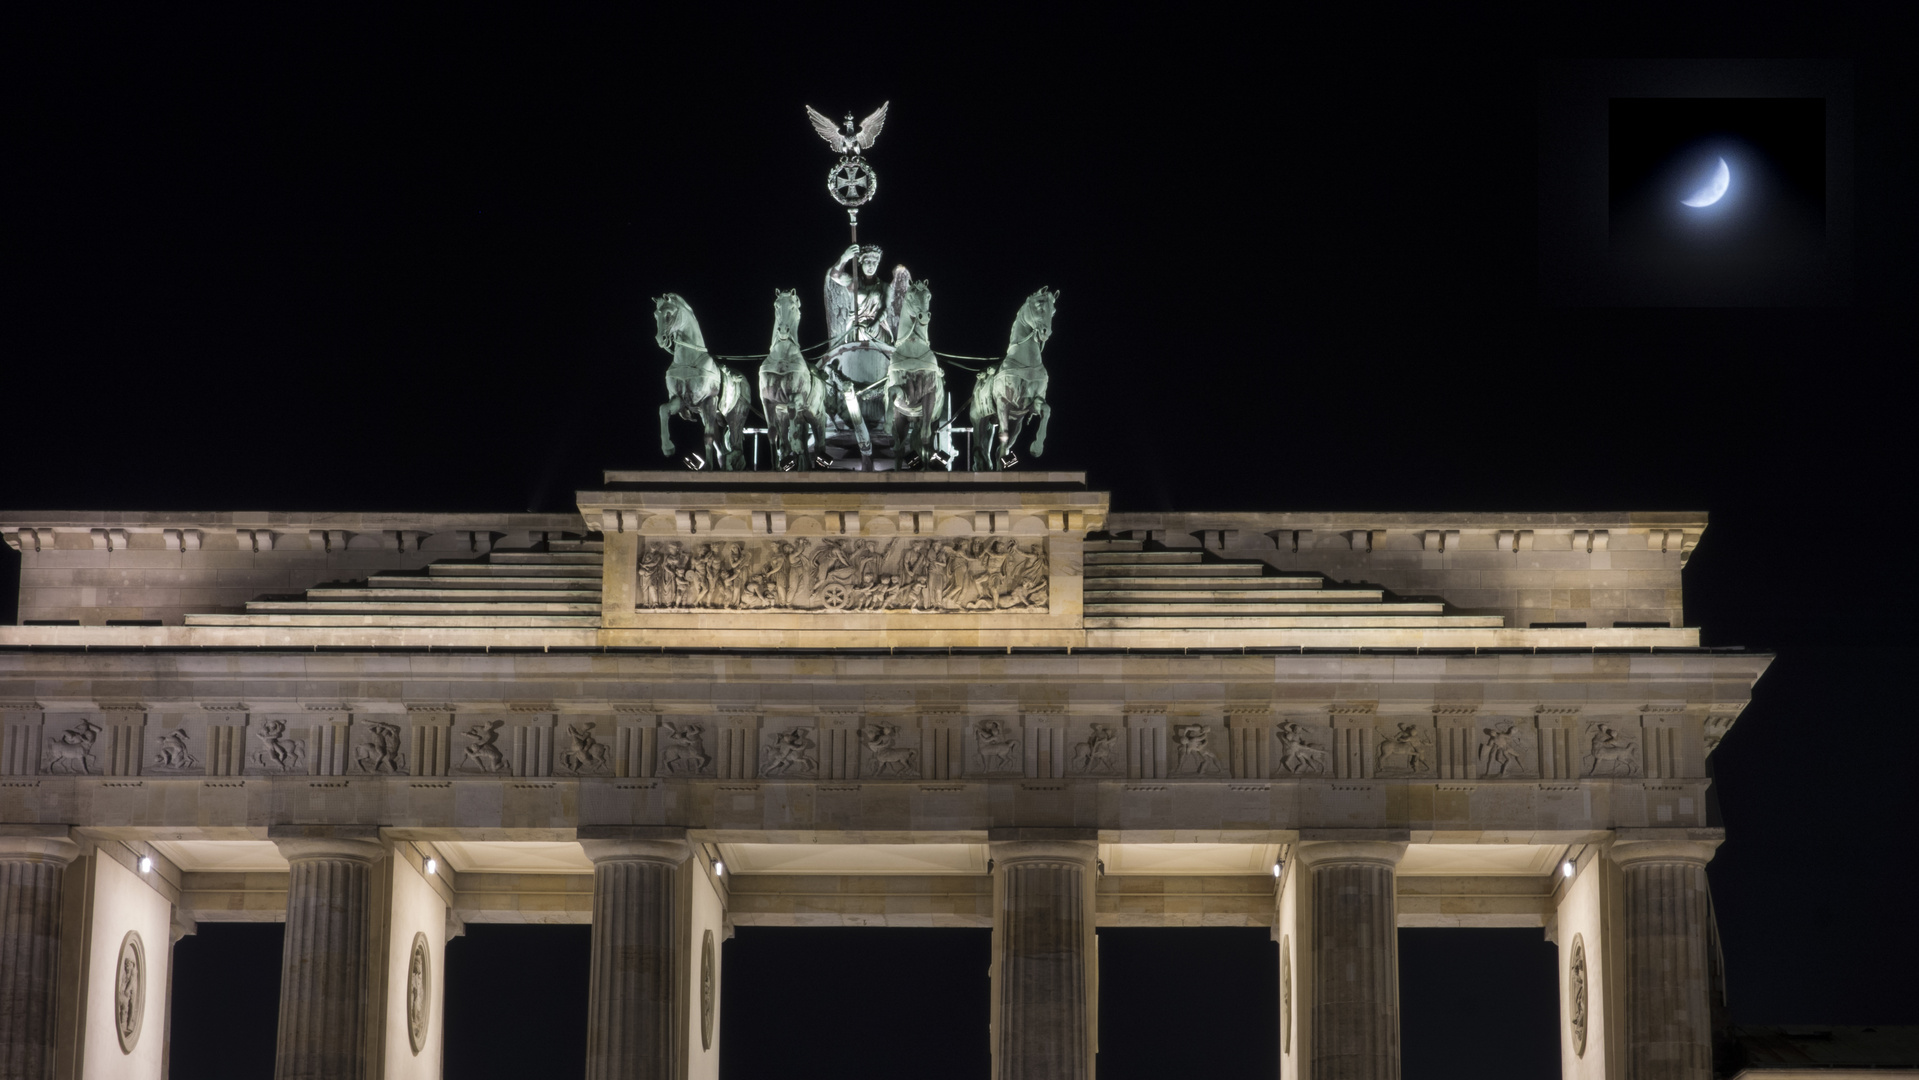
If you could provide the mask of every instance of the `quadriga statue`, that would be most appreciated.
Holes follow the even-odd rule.
[[[659,409],[662,453],[671,458],[677,451],[668,426],[674,413],[687,420],[698,420],[703,428],[704,454],[695,453],[686,459],[687,466],[697,470],[710,465],[730,472],[746,468],[743,427],[751,396],[745,376],[719,365],[704,345],[700,327],[689,304],[677,294],[669,293],[656,299],[656,343],[673,357],[665,376],[668,399]]]
[[[896,337],[887,378],[887,396],[892,412],[893,447],[898,469],[923,469],[931,465],[943,465],[946,459],[937,443],[939,430],[946,420],[946,399],[943,374],[929,339],[931,297],[930,284],[924,280],[912,282],[894,297]]]
[[[758,377],[762,408],[766,419],[775,463],[783,470],[810,470],[824,454],[826,436],[823,420],[826,414],[826,385],[803,356],[797,336],[801,313],[797,290],[775,290],[773,338]]]
[[[1013,447],[1028,419],[1038,418],[1030,448],[1034,458],[1042,456],[1050,411],[1046,398],[1048,375],[1042,361],[1042,349],[1050,337],[1058,292],[1042,288],[1027,297],[1013,324],[1004,361],[983,371],[977,377],[969,408],[973,430],[973,467],[977,470],[1011,469],[1019,461]]]

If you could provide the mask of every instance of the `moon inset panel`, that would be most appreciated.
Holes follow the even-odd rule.
[[[1696,207],[1706,207],[1716,202],[1727,192],[1730,181],[1730,171],[1724,159],[1720,158],[1715,172],[1711,180],[1692,195],[1682,200],[1685,205]]]

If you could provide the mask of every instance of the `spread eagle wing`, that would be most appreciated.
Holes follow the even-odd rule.
[[[863,120],[853,141],[862,149],[873,146],[883,127],[890,100]]]
[[[852,140],[840,132],[837,126],[829,119],[810,106],[805,106],[808,118],[814,129],[836,153],[847,153],[852,147]],[[878,115],[885,113],[883,106]],[[869,140],[861,145],[871,145]],[[877,126],[874,132],[877,136]]]
[[[905,300],[912,287],[912,276],[904,264],[896,264],[892,280],[887,289],[887,318],[889,335],[896,343],[899,337],[900,317]]]

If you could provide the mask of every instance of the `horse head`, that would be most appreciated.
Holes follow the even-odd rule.
[[[801,318],[801,306],[796,290],[776,290],[774,302],[774,320],[773,337],[775,341],[795,341],[797,331]]]
[[[901,302],[897,340],[903,341],[915,336],[926,337],[931,315],[931,293],[929,281],[920,280],[912,283]]]
[[[669,293],[655,299],[656,345],[670,353],[674,351],[684,316],[691,311],[684,299],[677,294]]]
[[[1016,345],[1029,338],[1034,339],[1042,346],[1050,339],[1058,292],[1042,287],[1028,297],[1021,308],[1012,333],[1012,343]]]

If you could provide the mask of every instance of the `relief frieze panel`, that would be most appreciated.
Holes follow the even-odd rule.
[[[1530,719],[1493,717],[1481,717],[1477,724],[1478,744],[1476,758],[1480,777],[1534,778],[1538,776],[1537,732]]]
[[[1637,728],[1622,720],[1595,720],[1583,725],[1584,740],[1581,776],[1594,778],[1630,778],[1644,775]]]
[[[1435,755],[1433,730],[1429,725],[1418,722],[1388,720],[1377,726],[1373,775],[1380,777],[1421,777],[1433,775]]]
[[[713,541],[708,542],[642,538],[636,564],[635,607],[655,611],[910,612],[928,613],[1044,612],[1049,606],[1049,559],[1045,540],[1018,540],[1005,536],[943,537],[894,536],[885,540],[848,537]]]
[[[1117,724],[1106,722],[1091,722],[1084,727],[1083,736],[1072,747],[1069,775],[1096,777],[1114,777],[1122,775],[1125,769],[1124,755]]]
[[[1281,776],[1323,776],[1331,773],[1330,731],[1322,726],[1304,724],[1295,719],[1282,719],[1273,730],[1278,745],[1275,774]]]

